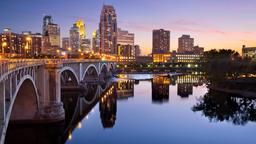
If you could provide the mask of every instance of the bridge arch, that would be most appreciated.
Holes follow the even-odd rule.
[[[90,77],[89,76],[93,78],[98,78],[99,74],[99,73],[95,65],[94,64],[90,64],[86,69],[83,74],[82,79],[82,81],[85,81],[86,77]]]
[[[37,89],[35,83],[33,79],[30,75],[27,75],[23,76],[18,84],[14,93],[10,101],[9,109],[7,109],[7,113],[6,115],[4,128],[2,134],[3,140],[5,136],[5,134],[7,131],[8,125],[11,120],[17,120],[23,122],[32,121],[30,120],[35,120],[38,118],[39,106],[39,97]]]
[[[65,76],[65,74],[72,79],[69,80],[74,84],[72,85],[78,85],[80,81],[75,71],[75,70],[70,67],[66,67],[68,66],[65,67],[61,69],[61,83],[65,82],[64,81],[63,76]]]

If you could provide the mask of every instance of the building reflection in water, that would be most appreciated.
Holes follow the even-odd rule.
[[[152,80],[152,102],[155,103],[161,103],[168,102],[169,100],[169,85],[171,84],[171,80],[167,77],[159,76],[158,77],[154,77]]]
[[[117,88],[117,84],[115,83],[105,92],[103,94],[100,99],[99,106],[100,115],[102,124],[104,128],[112,128],[114,126],[116,118],[117,106],[117,94],[116,90]]]
[[[177,87],[177,95],[178,95],[183,98],[187,98],[191,95],[193,94],[193,86],[196,86],[203,85],[203,77],[198,75],[180,75],[182,76],[178,76],[176,81]]]
[[[134,85],[135,81],[133,80],[120,80],[122,81],[118,81],[117,86],[117,98],[120,99],[127,99],[134,96]]]

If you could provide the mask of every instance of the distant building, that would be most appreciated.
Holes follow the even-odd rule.
[[[170,51],[170,31],[162,30],[164,29],[161,29],[157,30],[153,30],[153,41],[152,54],[160,54],[169,53]]]
[[[72,26],[69,32],[70,34],[70,46],[72,50],[72,53],[76,53],[80,47],[80,36],[79,29],[76,24],[72,24],[74,25]]]
[[[171,62],[171,58],[172,54],[170,53],[166,53],[164,54],[153,54],[153,62],[156,63],[164,63]]]
[[[51,16],[48,15],[43,18],[43,23],[42,40],[42,53],[45,54],[55,55],[57,50],[60,48],[60,28],[58,24],[54,24]]]
[[[141,55],[141,50],[139,45],[135,45],[134,47],[135,51],[135,57],[137,57]]]
[[[194,46],[194,48],[193,53],[198,54],[204,54],[204,47]]]
[[[243,44],[242,51],[242,57],[245,58],[250,58],[255,61],[256,61],[256,47],[247,47],[244,45]]]
[[[0,43],[1,43],[0,47],[0,51],[3,55],[3,53],[7,54],[11,54],[11,56],[24,57],[24,55],[32,57],[32,56],[36,56],[39,54],[40,54],[42,47],[42,35],[39,33],[33,34],[30,32],[24,32],[21,34],[13,33],[10,28],[5,28],[3,33],[0,34]]]
[[[139,63],[152,63],[153,61],[152,56],[139,56],[137,57],[136,58],[136,62]]]
[[[92,48],[91,50],[91,40],[89,39],[80,39],[81,45],[80,43],[82,51],[87,52],[91,52]]]
[[[81,20],[76,21],[76,23],[75,24],[78,29],[79,33],[80,39],[85,39],[86,37],[86,33],[84,21],[80,19]]]
[[[174,63],[189,63],[187,64],[192,63],[199,63],[203,62],[203,56],[202,54],[186,53],[173,53],[172,58],[171,62],[172,61]]]
[[[99,53],[100,47],[100,34],[98,29],[97,31],[93,32],[92,37],[93,35],[92,40],[92,49],[95,53]]]
[[[153,30],[153,45],[152,50],[153,62],[158,63],[162,63],[167,62],[170,58],[170,31],[162,30],[164,29],[161,29],[157,30]]]
[[[117,54],[117,18],[115,10],[113,6],[109,5],[104,5],[101,12],[99,28],[100,32],[100,53],[109,54]]]
[[[120,28],[118,28],[117,35],[117,44],[124,45],[134,45],[134,34],[132,33],[127,32],[129,31],[123,30]]]
[[[62,47],[64,50],[68,50],[68,49],[70,46],[70,38],[68,37],[63,37],[62,40]]]
[[[29,30],[28,32],[22,32],[22,40],[23,46],[25,50],[25,51],[28,55],[29,56],[39,56],[37,55],[41,54],[42,48],[42,35],[39,33],[32,34]]]
[[[134,40],[134,34],[132,33],[127,32],[129,31],[122,30],[119,28],[118,27],[117,38],[117,55],[119,59],[118,60],[122,62],[130,62],[135,61],[135,57]]]
[[[183,36],[179,38],[178,41],[178,53],[189,53],[194,52],[194,39],[189,36],[191,35],[181,35]]]

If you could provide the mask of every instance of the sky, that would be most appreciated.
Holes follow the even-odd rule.
[[[171,45],[170,50],[177,50],[178,44],[178,39],[183,34],[190,34],[195,40],[195,45],[203,46],[207,50],[215,48],[219,49],[223,48],[236,50],[240,52],[242,45],[251,46],[256,46],[256,0],[21,0],[0,0],[0,29],[8,27],[18,34],[23,31],[42,32],[42,21],[44,15],[52,15],[54,23],[60,24],[61,30],[61,37],[69,36],[69,29],[77,19],[82,19],[85,21],[87,37],[91,38],[92,32],[99,28],[100,14],[103,4],[113,5],[117,14],[118,27],[135,34],[135,43],[141,46],[143,56],[152,52],[152,30],[162,28],[171,31]]]

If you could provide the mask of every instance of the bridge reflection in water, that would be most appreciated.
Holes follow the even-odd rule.
[[[100,85],[95,83],[87,83],[82,87],[74,89],[70,89],[70,85],[71,86],[77,82],[71,81],[66,78],[70,82],[65,82],[65,86],[69,86],[69,88],[62,88],[61,97],[61,101],[63,102],[65,113],[65,120],[62,122],[52,124],[28,125],[24,125],[12,124],[8,127],[6,139],[6,143],[14,144],[19,143],[52,144],[50,143],[59,144],[66,143],[67,140],[72,139],[72,132],[77,128],[83,127],[81,121],[89,116],[91,111],[92,112],[96,110],[95,106],[96,106],[98,102],[101,121],[103,128],[110,128],[114,127],[116,121],[117,113],[117,100],[127,100],[134,97],[134,85],[139,83],[139,81],[131,80],[121,80],[117,82],[106,81]],[[184,93],[188,96],[193,90],[193,86],[195,86],[203,84],[203,76],[196,76],[191,75],[187,76],[170,77],[172,78],[159,76],[155,77],[151,80],[152,88],[152,102],[161,104],[169,101],[169,85],[178,85],[177,93]],[[192,86],[192,90],[183,89],[179,89],[179,85],[183,85],[187,85]],[[70,78],[69,72],[63,75]]]

